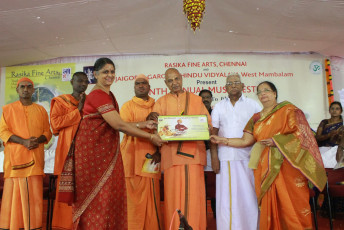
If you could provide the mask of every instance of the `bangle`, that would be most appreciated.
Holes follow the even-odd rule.
[[[136,127],[139,128],[140,128],[139,123],[136,123]]]
[[[150,140],[152,141],[153,140],[153,136],[155,135],[151,134],[150,135]]]

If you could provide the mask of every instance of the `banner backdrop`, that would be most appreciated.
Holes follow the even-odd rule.
[[[17,81],[23,77],[27,77],[31,79],[34,83],[35,91],[32,98],[34,102],[43,106],[47,111],[49,115],[50,111],[50,103],[52,98],[61,94],[70,93],[72,89],[70,82],[71,77],[75,70],[75,63],[70,63],[68,64],[56,64],[46,65],[24,66],[7,67],[5,77],[6,75],[5,86],[5,104],[8,104],[18,100],[18,96],[16,90]],[[57,138],[54,136],[46,147],[48,149],[55,149],[57,142]]]
[[[150,96],[157,99],[169,92],[164,82],[164,73],[167,68],[177,68],[183,75],[183,86],[188,91],[197,94],[203,89],[208,89],[212,91],[214,97],[213,106],[228,95],[225,88],[226,78],[228,74],[238,72],[242,77],[242,81],[245,85],[244,91],[244,95],[258,101],[256,93],[256,86],[263,81],[270,81],[274,83],[278,90],[278,102],[287,100],[293,103],[305,112],[313,129],[316,129],[320,121],[329,116],[328,110],[325,74],[323,66],[324,61],[324,57],[320,55],[282,55],[233,54],[231,55],[187,55],[165,56],[131,57],[116,57],[112,58],[116,66],[116,79],[111,88],[117,99],[120,106],[134,96],[134,80],[136,75],[142,73],[146,75],[150,80],[151,89]],[[82,66],[77,66],[77,68],[82,70]],[[86,63],[85,65],[91,65],[94,63]],[[92,89],[92,85],[90,85],[88,91]]]
[[[33,96],[33,101],[44,106],[49,113],[50,103],[52,98],[61,94],[68,93],[70,92],[72,88],[70,82],[71,77],[75,70],[75,63],[69,63],[67,64],[55,64],[47,65],[25,66],[6,67],[5,88],[5,104],[7,104],[18,100],[18,96],[16,90],[17,81],[21,78],[26,77],[30,78],[34,82],[35,92]]]
[[[149,77],[151,87],[150,96],[157,99],[169,92],[164,82],[164,74],[167,68],[177,68],[183,75],[183,83],[185,90],[197,94],[203,89],[208,89],[212,91],[214,96],[213,105],[227,96],[225,85],[227,74],[238,72],[242,77],[242,81],[245,85],[243,94],[258,101],[256,94],[256,87],[260,82],[268,80],[274,83],[278,90],[278,102],[287,100],[293,103],[304,111],[312,128],[316,129],[322,119],[329,117],[326,93],[325,75],[323,65],[324,57],[320,55],[306,54],[201,54],[197,55],[180,55],[168,56],[158,55],[136,56],[107,56],[114,61],[116,68],[116,78],[111,88],[117,99],[120,106],[134,96],[134,80],[136,75],[142,73]],[[26,76],[32,79],[35,83],[35,87],[43,87],[39,90],[38,101],[47,108],[52,97],[64,93],[71,93],[71,84],[63,80],[68,80],[68,74],[63,75],[63,69],[70,69],[71,74],[77,71],[84,71],[90,75],[90,68],[98,57],[84,57],[74,64],[61,64],[30,66],[6,67],[6,81],[5,104],[12,102],[18,99],[15,89],[17,79]],[[94,87],[91,83],[86,91],[88,92]],[[88,76],[91,81],[93,76]]]

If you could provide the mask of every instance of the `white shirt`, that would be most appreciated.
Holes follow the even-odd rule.
[[[237,102],[233,106],[228,97],[216,104],[211,114],[213,127],[219,128],[218,136],[229,138],[241,138],[243,135],[243,131],[247,123],[253,114],[257,113],[261,111],[261,106],[255,101],[242,95]],[[220,161],[241,160],[249,160],[251,147],[241,148],[235,148],[223,145],[218,145],[218,155]]]

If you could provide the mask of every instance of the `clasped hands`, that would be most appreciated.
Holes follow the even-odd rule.
[[[39,144],[38,139],[37,137],[31,137],[28,139],[24,139],[22,145],[26,147],[28,150],[32,150],[33,149],[38,148]]]

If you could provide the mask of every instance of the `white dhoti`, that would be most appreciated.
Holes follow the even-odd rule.
[[[207,151],[206,149],[207,157],[207,164],[208,165],[204,166],[204,171],[213,171],[211,163],[211,154],[209,148]]]
[[[241,161],[220,161],[220,173],[216,175],[216,214],[217,230],[256,230],[258,227],[258,210],[257,199],[255,191],[253,170],[248,168],[248,161],[243,160]]]

